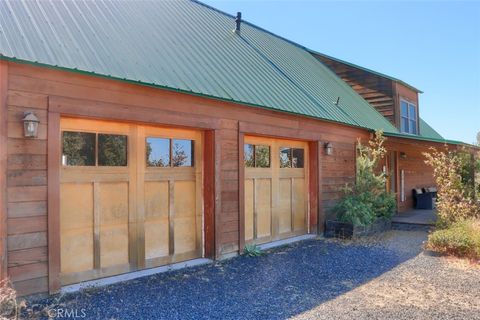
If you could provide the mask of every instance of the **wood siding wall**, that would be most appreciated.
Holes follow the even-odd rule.
[[[48,271],[47,256],[47,134],[47,95],[38,93],[21,90],[14,82],[15,67],[10,63],[8,79],[8,125],[7,199],[8,213],[7,229],[8,239],[8,273],[16,288],[21,294],[27,294],[46,291],[48,282],[47,275]],[[40,120],[38,139],[23,139],[23,125],[21,120],[25,111],[34,111]]]
[[[417,117],[420,118],[419,106],[418,93],[407,87],[399,83],[393,83],[394,93],[393,97],[395,101],[396,110],[398,110],[396,113],[396,118],[395,120],[397,124],[397,128],[400,128],[401,119],[400,118],[400,102],[402,99],[414,104],[417,110]],[[417,121],[417,132],[419,132],[419,121]]]
[[[6,257],[7,247],[6,229],[7,225],[7,200],[6,196],[7,164],[7,123],[8,113],[7,106],[8,84],[8,63],[6,62],[0,61],[0,279],[7,277],[7,261]]]
[[[318,186],[313,186],[309,194],[314,195],[318,187],[318,202],[313,204],[319,211],[318,223],[321,231],[324,218],[341,195],[339,188],[355,179],[355,146],[357,138],[368,139],[370,135],[366,130],[255,108],[158,89],[73,73],[13,63],[8,63],[8,99],[7,169],[8,243],[8,274],[13,281],[15,287],[22,295],[49,291],[49,254],[47,240],[47,192],[53,192],[54,188],[47,187],[47,177],[54,176],[47,163],[47,147],[59,142],[48,142],[48,131],[56,128],[48,127],[48,119],[58,119],[60,115],[187,127],[208,130],[207,138],[214,143],[214,150],[207,149],[208,157],[214,160],[215,165],[204,170],[214,173],[212,191],[215,195],[208,200],[208,205],[215,207],[215,215],[206,217],[215,221],[214,235],[215,245],[207,248],[207,255],[217,258],[228,257],[237,253],[241,245],[241,227],[240,212],[242,195],[239,167],[243,165],[240,155],[242,148],[239,144],[244,134],[277,137],[309,141],[312,146],[318,146]],[[39,135],[37,139],[24,139],[21,119],[24,111],[34,110],[40,120]],[[409,157],[403,166],[411,172],[412,186],[424,183],[417,175],[425,169],[413,153],[419,153],[421,149],[410,149],[405,145]],[[324,155],[324,142],[331,142],[334,149],[333,156]],[[49,159],[58,159],[55,155],[49,155]],[[421,176],[429,181],[428,173]],[[49,226],[56,221],[48,221]]]
[[[386,145],[386,149],[406,154],[404,158],[398,156],[398,170],[397,185],[398,195],[397,200],[399,213],[412,209],[414,205],[412,190],[416,188],[420,188],[436,186],[433,176],[433,169],[425,164],[425,157],[422,153],[429,150],[430,147],[434,147],[439,150],[443,150],[445,144],[437,143],[425,142],[413,140],[393,138],[388,138]],[[404,170],[404,181],[405,201],[400,201],[400,171]],[[456,147],[451,146],[452,149]]]
[[[393,124],[396,125],[397,114],[394,100],[393,85],[391,80],[377,76],[373,74],[357,68],[339,62],[320,55],[313,55],[321,61],[335,73],[344,81],[348,84],[360,95],[385,117]]]

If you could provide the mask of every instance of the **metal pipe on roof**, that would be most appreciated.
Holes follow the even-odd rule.
[[[242,16],[241,12],[237,12],[237,15],[235,20],[236,24],[235,32],[240,32],[241,24],[241,16]]]

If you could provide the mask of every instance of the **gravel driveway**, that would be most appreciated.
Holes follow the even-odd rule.
[[[30,304],[26,313],[32,318],[38,317],[47,304],[56,309],[77,310],[78,319],[111,319],[323,319],[480,319],[480,267],[445,258],[432,256],[422,252],[422,242],[426,239],[427,231],[416,229],[412,230],[394,230],[377,237],[351,242],[319,239],[306,241],[271,251],[265,256],[251,258],[240,257],[204,266],[146,277],[102,288],[45,300],[36,305]]]

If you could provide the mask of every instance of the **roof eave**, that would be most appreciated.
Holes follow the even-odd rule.
[[[282,110],[267,106],[247,102],[238,100],[224,98],[212,95],[167,86],[154,83],[149,83],[137,80],[133,80],[125,78],[116,77],[111,75],[107,75],[90,71],[87,71],[75,68],[70,68],[47,64],[35,61],[25,60],[14,57],[5,56],[0,52],[0,60],[29,65],[62,71],[73,72],[79,74],[118,81],[131,84],[139,85],[181,93],[230,103],[240,104],[244,106],[259,108],[263,109],[307,118],[343,125],[350,127],[369,131],[374,129],[365,127],[340,121],[333,120],[319,117],[311,116],[304,114]]]

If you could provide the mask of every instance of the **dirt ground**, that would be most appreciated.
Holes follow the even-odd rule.
[[[480,264],[470,261],[447,257],[440,257],[424,251],[418,253],[415,257],[400,264],[391,270],[374,279],[316,307],[292,318],[297,319],[415,319],[480,319]],[[391,231],[381,239],[377,239],[370,245],[376,245],[382,242],[389,248],[399,250],[406,250],[417,241],[425,237],[424,231]],[[392,242],[387,239],[397,240]]]

